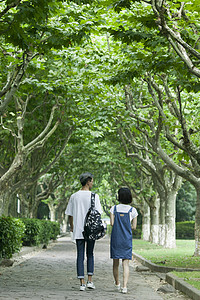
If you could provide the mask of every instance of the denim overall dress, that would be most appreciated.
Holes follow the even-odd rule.
[[[132,260],[132,232],[130,218],[130,212],[132,211],[132,207],[127,213],[121,212],[117,212],[115,204],[114,211],[114,222],[111,235],[111,244],[110,251],[112,260],[113,259],[125,259]]]

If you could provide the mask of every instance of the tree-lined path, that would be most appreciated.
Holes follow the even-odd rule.
[[[167,248],[176,248],[176,197],[182,185],[189,184],[194,191],[192,196],[194,204],[193,221],[195,213],[195,241],[194,256],[200,256],[200,104],[199,100],[200,82],[199,6],[196,0],[185,1],[135,0],[106,0],[39,1],[5,0],[0,2],[0,66],[1,72],[0,83],[0,215],[27,218],[50,218],[66,226],[65,211],[70,195],[79,188],[78,175],[89,170],[95,177],[95,190],[99,195],[105,214],[109,217],[109,208],[116,203],[115,194],[119,187],[128,186],[133,193],[134,205],[140,212],[142,217],[142,233],[143,239]]]
[[[124,295],[114,290],[112,271],[112,261],[109,257],[109,239],[108,236],[96,243],[95,260],[95,274],[94,279],[97,290],[87,290],[84,292],[79,292],[79,282],[76,277],[75,263],[76,255],[76,246],[71,241],[69,237],[60,238],[54,245],[50,246],[47,250],[43,250],[38,252],[30,258],[19,263],[12,267],[0,272],[0,299],[9,300],[19,300],[30,299],[34,300],[43,299],[61,300],[70,299],[97,299],[99,300],[104,299],[115,300],[124,298],[127,299],[144,300],[181,299],[183,300],[190,299],[181,294],[163,294],[155,291],[161,284],[159,278],[151,273],[142,274],[135,271],[136,262],[131,263],[130,272],[130,277],[128,287],[128,294]]]

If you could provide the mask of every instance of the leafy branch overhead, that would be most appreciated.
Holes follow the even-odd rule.
[[[199,7],[194,0],[185,2],[169,1],[129,1],[125,0],[115,1],[106,0],[90,1],[10,1],[0,2],[0,59],[1,65],[0,90],[0,183],[2,188],[0,194],[0,208],[8,212],[15,200],[16,192],[21,198],[24,215],[35,216],[40,200],[45,197],[54,218],[56,208],[61,220],[70,194],[79,188],[78,174],[90,170],[95,176],[95,190],[99,193],[107,216],[111,205],[116,203],[116,192],[119,187],[125,185],[130,187],[133,195],[133,203],[141,212],[145,221],[150,210],[152,228],[165,228],[166,232],[159,235],[164,239],[159,242],[168,247],[175,247],[175,199],[183,179],[190,182],[196,190],[199,204],[199,164],[200,160],[199,143],[199,89]],[[154,231],[150,234],[153,242],[158,243],[158,232]],[[199,228],[200,212],[197,204],[196,217],[196,228]],[[195,241],[199,240],[197,229]],[[197,248],[195,254],[199,252],[199,242]]]

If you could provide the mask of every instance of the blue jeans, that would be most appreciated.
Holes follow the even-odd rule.
[[[93,253],[95,242],[96,241],[86,241],[83,239],[78,239],[76,240],[77,252],[77,277],[80,279],[84,278],[84,266],[85,248],[85,244],[86,242],[86,246],[87,264],[87,274],[89,275],[93,275],[94,271],[94,257]]]

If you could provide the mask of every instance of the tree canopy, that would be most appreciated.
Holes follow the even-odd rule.
[[[109,213],[109,206],[116,202],[115,194],[119,186],[125,185],[130,187],[134,197],[134,204],[145,217],[149,207],[151,211],[151,227],[156,235],[155,226],[167,226],[166,234],[174,235],[169,230],[175,219],[173,207],[182,180],[190,181],[197,193],[190,192],[196,199],[196,240],[198,240],[200,224],[200,198],[199,169],[200,161],[199,134],[200,130],[199,89],[199,56],[199,7],[194,0],[182,2],[178,1],[109,1],[105,0],[95,1],[19,1],[8,0],[0,2],[0,57],[1,67],[0,86],[0,143],[1,147],[0,160],[0,214],[8,214],[18,194],[24,206],[23,215],[36,216],[38,206],[41,200],[51,203],[59,210],[60,218],[63,213],[70,194],[78,188],[78,175],[82,172],[90,170],[96,177],[96,190],[101,196],[105,211]],[[196,250],[196,255],[200,254],[200,244]]]

